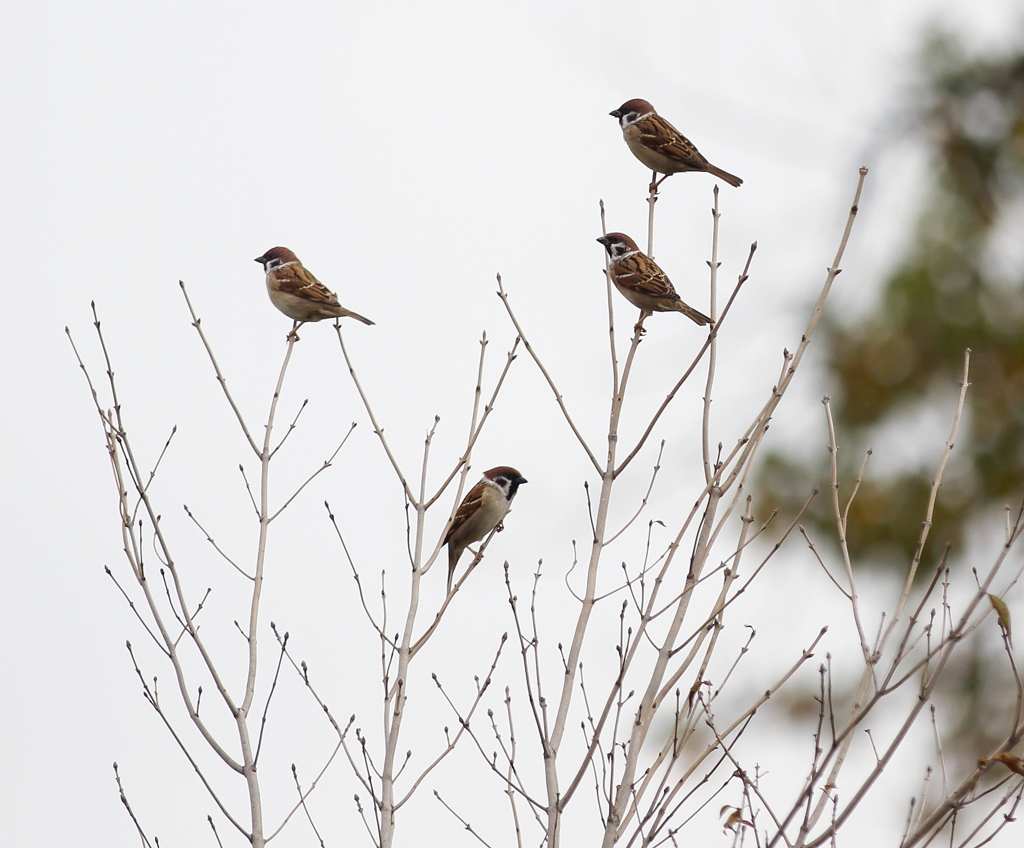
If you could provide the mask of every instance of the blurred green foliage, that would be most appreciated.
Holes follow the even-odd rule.
[[[951,422],[954,397],[962,375],[965,348],[972,348],[970,386],[952,467],[940,493],[924,572],[949,540],[957,551],[973,520],[1008,503],[1018,505],[1024,488],[1024,54],[967,56],[952,38],[932,37],[922,55],[922,82],[908,102],[908,127],[924,139],[931,152],[930,179],[919,220],[898,267],[885,282],[877,306],[862,319],[846,324],[831,317],[822,327],[841,462],[841,501],[844,505],[873,431],[905,424],[904,436],[910,444],[919,411],[942,395],[942,421]],[[916,544],[945,430],[939,441],[930,439],[916,468],[912,459],[894,470],[869,463],[867,476],[850,513],[850,549],[862,564],[899,564],[904,567]],[[819,527],[818,538],[835,538],[835,523],[827,494],[828,456],[823,449],[816,458],[777,453],[769,458],[759,482],[764,495],[790,515],[802,503],[811,484],[821,485],[822,493],[804,524]]]
[[[883,284],[876,306],[861,319],[845,322],[827,313],[820,330],[827,363],[827,381],[839,444],[840,504],[845,507],[868,447],[877,434],[881,456],[873,458],[850,511],[848,537],[855,568],[893,568],[902,578],[917,544],[933,478],[952,417],[967,347],[973,352],[965,412],[937,503],[918,579],[928,579],[951,542],[950,567],[964,577],[972,557],[965,544],[972,528],[1008,504],[1015,519],[1024,491],[1024,44],[1013,54],[969,56],[952,36],[931,37],[921,55],[921,84],[906,101],[906,126],[890,128],[892,138],[910,130],[929,148],[929,182],[918,219],[895,270]],[[945,753],[968,770],[1004,731],[1016,693],[1003,653],[991,650],[999,638],[994,620],[987,645],[975,639],[950,664],[942,697],[950,744]],[[758,481],[763,508],[778,504],[783,516],[796,514],[814,484],[822,491],[801,521],[823,549],[837,536],[831,500],[827,436],[816,450],[769,455]],[[1002,535],[985,549],[994,556]]]

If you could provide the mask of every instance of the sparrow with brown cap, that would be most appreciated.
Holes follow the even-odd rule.
[[[609,114],[618,119],[627,145],[637,159],[653,171],[665,175],[660,179],[652,181],[650,189],[653,193],[659,184],[668,176],[679,172],[698,171],[710,173],[736,187],[742,184],[742,179],[713,165],[698,151],[696,147],[669,122],[658,114],[650,103],[641,99],[631,99]]]
[[[328,318],[352,317],[368,325],[374,325],[373,321],[341,306],[336,295],[319,282],[302,264],[294,252],[287,248],[278,246],[271,249],[255,260],[263,265],[266,273],[266,283],[269,296],[274,306],[295,322],[288,337],[298,339],[296,332],[304,323],[319,321]]]
[[[448,572],[447,591],[451,591],[453,576],[458,561],[469,544],[482,540],[493,530],[499,532],[503,529],[502,521],[509,511],[519,486],[528,482],[516,469],[506,466],[499,466],[486,471],[479,482],[469,491],[457,510],[443,542],[448,546]]]
[[[681,300],[668,277],[655,261],[641,251],[630,237],[622,233],[609,233],[597,239],[606,249],[609,259],[608,274],[616,289],[632,304],[641,310],[641,316],[634,328],[643,335],[644,331],[643,321],[654,312],[678,311],[685,315],[700,326],[713,323],[711,319]]]

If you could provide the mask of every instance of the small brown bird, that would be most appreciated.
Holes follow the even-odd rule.
[[[373,321],[341,306],[336,295],[319,282],[302,264],[294,252],[287,248],[278,246],[271,249],[255,260],[263,265],[266,272],[266,285],[272,303],[283,313],[294,320],[293,330],[289,334],[290,339],[304,323],[319,321],[328,318],[352,317],[368,325],[374,325]]]
[[[696,171],[709,172],[737,188],[744,180],[709,163],[696,147],[671,124],[657,113],[650,103],[641,99],[632,99],[608,114],[619,119],[625,141],[637,159],[653,171],[666,176],[651,183],[651,192],[668,176],[679,172]]]
[[[634,328],[641,333],[645,332],[643,325],[644,320],[654,312],[676,311],[682,313],[701,326],[713,323],[711,319],[682,301],[667,276],[653,260],[641,251],[630,237],[621,233],[609,233],[596,240],[605,247],[610,258],[609,274],[614,285],[627,300],[641,310],[641,318]]]
[[[481,479],[468,493],[458,508],[444,540],[448,548],[448,574],[447,591],[451,591],[453,576],[458,561],[469,544],[481,540],[493,530],[500,532],[503,528],[502,521],[509,511],[519,486],[528,482],[516,469],[504,465],[486,471]]]

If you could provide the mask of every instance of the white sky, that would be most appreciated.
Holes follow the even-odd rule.
[[[895,253],[925,172],[923,159],[890,131],[913,78],[913,59],[926,25],[943,20],[975,43],[996,45],[1019,34],[1017,4],[1001,0],[877,2],[677,2],[195,3],[13,4],[0,13],[4,176],[0,223],[12,260],[3,330],[2,609],[4,719],[0,724],[0,843],[13,846],[132,845],[136,839],[117,797],[109,762],[119,761],[133,802],[165,846],[205,843],[207,801],[141,697],[122,644],[146,641],[102,567],[123,571],[114,494],[98,424],[63,330],[67,326],[101,378],[88,303],[97,304],[138,448],[153,458],[175,423],[180,432],[156,487],[168,525],[180,532],[182,553],[219,569],[182,517],[183,502],[244,553],[253,538],[236,465],[254,471],[188,320],[177,281],[184,280],[239,401],[256,429],[265,413],[290,322],[270,306],[255,257],[277,243],[291,247],[342,302],[378,323],[346,327],[346,339],[408,473],[416,475],[424,432],[440,414],[433,478],[445,475],[465,433],[481,330],[489,333],[489,375],[495,375],[514,336],[494,291],[499,271],[532,338],[597,446],[603,434],[607,359],[598,200],[607,203],[609,229],[644,235],[646,171],[627,151],[609,111],[633,96],[649,99],[716,164],[745,178],[742,189],[721,189],[723,284],[734,281],[751,241],[760,243],[752,277],[721,342],[716,439],[731,444],[776,377],[783,347],[794,348],[839,236],[861,163],[873,170],[833,308],[863,309]],[[335,467],[298,500],[272,543],[266,622],[278,615],[322,679],[356,674],[344,665],[370,632],[358,615],[321,502],[330,499],[368,576],[402,564],[401,501],[340,360],[333,329],[308,326],[293,358],[280,423],[310,396],[278,493],[324,459],[351,420],[360,424]],[[529,478],[490,563],[467,588],[443,646],[468,655],[458,666],[431,659],[458,687],[483,670],[495,635],[511,625],[495,560],[545,561],[557,586],[571,556],[565,526],[576,540],[587,536],[581,489],[586,472],[525,352],[474,458],[474,469],[512,463]],[[689,302],[705,309],[712,184],[704,174],[670,178],[658,206],[658,258]],[[703,338],[679,316],[650,319],[629,425],[660,399]],[[817,398],[829,389],[805,374],[794,408],[773,425],[824,441]],[[695,453],[685,435],[668,446],[665,484],[688,503]],[[692,435],[700,387],[685,389],[675,427]],[[352,791],[345,765],[337,765],[332,804],[347,810]],[[458,833],[427,792],[422,813],[443,824],[436,845]],[[313,844],[300,823],[276,844]],[[333,703],[340,718],[352,712],[342,685]],[[399,530],[383,541],[362,532],[381,525]],[[616,318],[625,330],[636,316],[619,301]],[[479,655],[463,643],[466,632],[479,634]],[[819,622],[809,621],[797,644],[808,644]],[[370,699],[364,726],[376,726]]]

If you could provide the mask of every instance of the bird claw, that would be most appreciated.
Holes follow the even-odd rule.
[[[499,521],[497,525],[495,526],[494,531],[497,532],[502,532],[504,529],[503,522]]]
[[[637,323],[634,327],[634,331],[640,336],[646,335],[646,330],[641,323]]]
[[[659,193],[658,189],[660,185],[669,175],[665,174],[658,177],[658,172],[652,172],[652,181],[649,186],[649,194],[654,197],[658,197]]]

